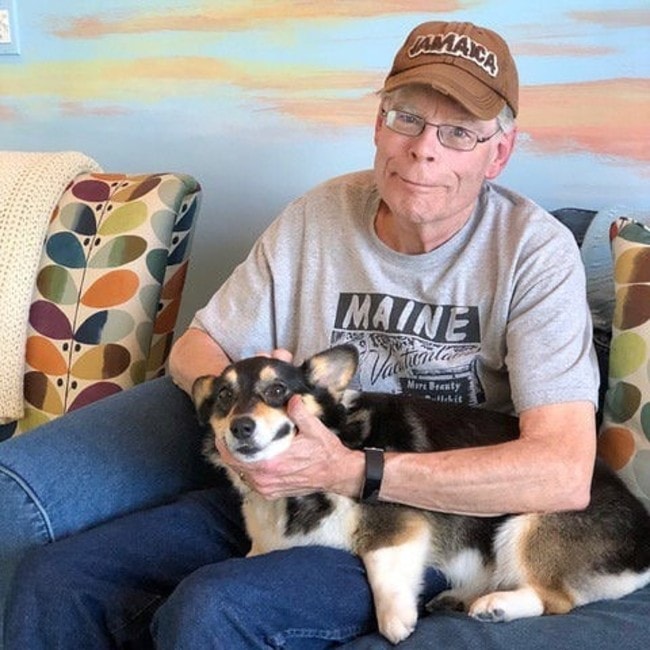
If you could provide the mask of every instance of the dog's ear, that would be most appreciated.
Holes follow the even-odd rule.
[[[210,375],[204,375],[195,380],[192,387],[192,397],[196,410],[199,422],[202,426],[208,424],[214,403],[214,383],[217,377]]]
[[[338,399],[354,377],[358,363],[358,353],[355,347],[351,345],[340,345],[316,354],[304,363],[303,367],[307,381],[312,385],[325,388]]]

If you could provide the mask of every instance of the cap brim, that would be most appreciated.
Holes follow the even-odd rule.
[[[391,76],[387,79],[384,86],[386,92],[408,84],[423,84],[428,85],[454,99],[473,115],[481,119],[487,120],[495,118],[507,103],[504,99],[461,68],[443,63],[431,63],[419,66]]]

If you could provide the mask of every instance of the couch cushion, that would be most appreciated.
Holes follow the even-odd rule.
[[[598,444],[599,454],[608,461],[650,511],[650,379],[648,373],[650,357],[650,229],[643,224],[628,218],[620,218],[612,224],[610,233],[614,266],[615,302],[613,319],[608,388],[605,402],[604,417]]]

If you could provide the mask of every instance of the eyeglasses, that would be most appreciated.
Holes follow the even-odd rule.
[[[491,135],[482,138],[477,133],[460,126],[444,124],[436,124],[428,122],[421,117],[404,111],[392,109],[388,111],[382,111],[386,126],[397,133],[411,137],[416,137],[423,133],[427,126],[435,127],[437,131],[437,138],[442,145],[447,148],[460,151],[473,151],[477,145],[488,141],[501,131],[500,127]]]

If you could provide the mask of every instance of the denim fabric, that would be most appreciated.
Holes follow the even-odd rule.
[[[234,559],[201,569],[185,580],[156,614],[152,628],[157,650],[175,650],[195,648],[226,648],[230,650],[311,650],[333,648],[377,628],[371,594],[362,563],[358,558],[344,551],[321,547],[301,547],[243,559]],[[446,587],[446,582],[438,571],[431,570],[426,574],[423,602]]]
[[[167,378],[148,382],[64,416],[35,430],[0,443],[0,631],[8,586],[18,562],[28,549],[43,545],[133,510],[161,503],[181,491],[205,486],[214,474],[202,460],[200,450],[204,433],[197,425],[190,399]]]
[[[5,650],[44,650],[74,648],[133,648],[184,649],[211,648],[229,650],[331,648],[376,628],[372,600],[361,560],[343,551],[319,547],[297,548],[244,559],[249,544],[244,533],[238,498],[224,478],[221,484],[208,491],[189,493],[175,502],[124,517],[29,553],[17,571],[14,588],[8,601],[5,634]],[[436,571],[427,573],[426,598],[445,588],[445,581]]]
[[[168,650],[220,649],[235,650],[311,650],[341,647],[347,650],[387,650],[393,647],[376,633],[370,634],[375,625],[369,590],[360,560],[345,552],[318,547],[298,548],[245,559],[240,557],[249,548],[244,539],[237,498],[226,484],[210,491],[190,493],[174,503],[130,515],[30,553],[18,570],[16,588],[8,604],[5,650],[39,650],[83,648],[128,648]],[[482,623],[456,613],[430,615],[421,619],[413,636],[399,646],[405,650],[507,650],[559,648],[601,650],[646,648],[650,610],[650,586],[623,599],[591,604],[564,616],[539,617],[501,624]],[[437,573],[428,573],[427,598],[444,586]]]
[[[28,553],[16,572],[12,591],[7,602],[4,645],[6,649],[18,649],[150,647],[148,627],[152,614],[184,577],[203,565],[246,553],[248,545],[242,526],[238,499],[228,487],[211,496],[203,492],[191,492],[174,502],[120,518]]]

